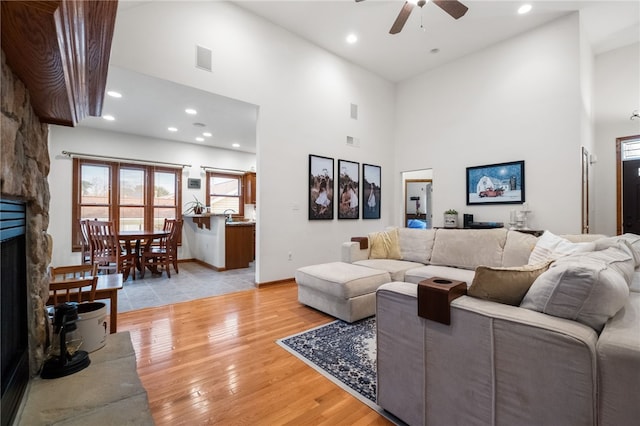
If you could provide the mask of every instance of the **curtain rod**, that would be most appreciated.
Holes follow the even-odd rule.
[[[246,171],[238,169],[229,169],[216,167],[208,166],[201,166],[201,170],[202,169],[206,171],[217,171],[233,173],[238,173],[242,174],[246,173]]]
[[[103,159],[123,161],[145,164],[157,165],[178,166],[183,168],[187,167],[191,167],[191,164],[186,164],[174,163],[158,161],[147,160],[143,160],[128,158],[90,154],[80,153],[76,152],[62,151],[62,154],[71,157],[77,157],[99,159]]]

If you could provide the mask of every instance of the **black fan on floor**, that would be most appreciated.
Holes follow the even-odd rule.
[[[421,8],[426,4],[428,0],[420,0],[418,1],[406,1],[392,26],[390,30],[390,34],[396,34],[400,32],[404,26],[411,12],[416,5]],[[465,15],[468,9],[469,8],[458,1],[452,0],[433,0],[431,1],[455,19],[458,19]],[[365,0],[354,0],[358,2]]]

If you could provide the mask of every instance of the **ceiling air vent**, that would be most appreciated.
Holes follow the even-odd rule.
[[[207,48],[202,46],[196,45],[196,67],[208,71],[212,71],[212,51]]]

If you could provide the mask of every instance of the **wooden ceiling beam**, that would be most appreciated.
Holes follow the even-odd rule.
[[[56,1],[1,1],[1,43],[8,64],[28,89],[34,110],[43,123],[74,126],[89,115],[101,116],[118,0],[87,1],[79,0],[60,0]]]

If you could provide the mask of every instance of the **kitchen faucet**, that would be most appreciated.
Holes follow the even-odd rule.
[[[236,213],[236,211],[232,209],[227,209],[222,213],[225,215],[227,215],[227,222],[231,222],[233,221],[232,216],[233,213]]]

